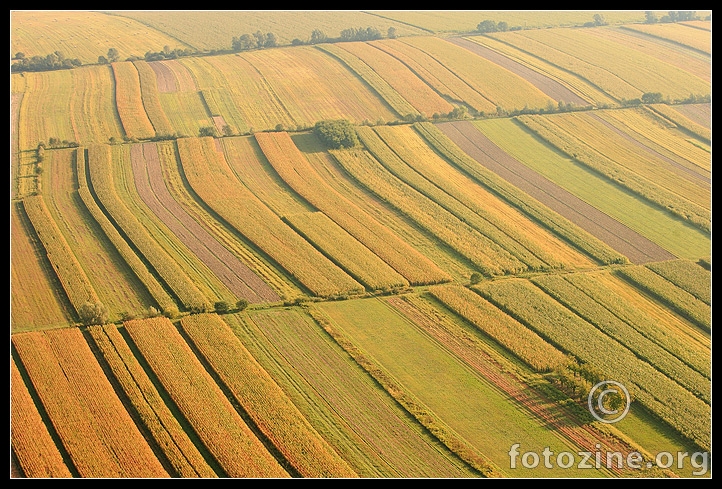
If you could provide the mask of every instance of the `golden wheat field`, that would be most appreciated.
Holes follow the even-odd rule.
[[[712,475],[712,202],[711,11],[257,10],[10,10],[10,324],[9,333],[10,479],[602,479],[709,479]]]

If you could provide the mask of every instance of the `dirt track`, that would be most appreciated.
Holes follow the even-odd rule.
[[[470,121],[441,123],[437,126],[456,144],[465,152],[487,168],[599,239],[626,257],[635,264],[674,259],[674,255],[582,200],[532,170],[503,151],[479,131]]]

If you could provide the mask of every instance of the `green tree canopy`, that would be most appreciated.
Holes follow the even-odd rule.
[[[359,141],[354,126],[347,120],[328,120],[317,122],[314,128],[315,134],[329,147],[333,149],[350,148],[358,145]]]

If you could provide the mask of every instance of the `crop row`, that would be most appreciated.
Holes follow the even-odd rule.
[[[178,476],[184,478],[205,477],[216,477],[216,473],[210,467],[184,430],[179,421],[165,403],[160,394],[138,361],[115,325],[110,324],[101,326],[92,326],[88,328],[89,333],[102,356],[139,418]]]
[[[617,273],[634,284],[663,302],[681,315],[707,331],[711,331],[711,306],[698,299],[690,293],[674,284],[647,267],[638,266],[620,268]]]
[[[710,380],[694,370],[659,345],[637,331],[573,285],[562,276],[558,275],[546,275],[548,276],[531,278],[532,282],[569,309],[627,348],[638,357],[654,367],[706,402],[711,403]]]
[[[302,477],[320,478],[331,477],[356,477],[355,473],[324,439],[320,436],[265,370],[258,363],[233,333],[229,326],[218,316],[213,314],[205,314],[184,317],[179,325],[258,428],[273,444]]]
[[[681,333],[684,329],[675,324],[676,315],[671,322],[669,316],[671,312],[666,307],[648,299],[636,288],[608,271],[589,273],[566,274],[564,278],[637,331],[707,378],[711,377],[711,371],[709,345],[705,346]],[[663,309],[665,314],[660,317],[656,309]]]
[[[158,83],[156,73],[149,63],[145,61],[140,60],[132,62],[138,73],[142,103],[156,135],[169,135],[175,132],[163,109],[159,95]]]
[[[500,65],[474,53],[470,50],[443,39],[433,36],[415,36],[401,39],[402,42],[415,47],[434,59],[493,104],[491,108],[486,107],[482,110],[495,113],[497,106],[507,110],[516,109],[521,109],[523,104],[528,107],[538,108],[545,107],[553,101],[544,93],[527,80]],[[464,97],[463,102],[468,102]]]
[[[706,231],[710,230],[711,213],[699,203],[709,201],[709,192],[697,182],[690,181],[683,175],[679,175],[671,171],[661,171],[665,168],[659,161],[648,158],[645,153],[620,137],[612,137],[604,134],[604,127],[594,123],[587,117],[575,114],[569,115],[565,114],[560,116],[521,116],[517,119],[537,135],[576,160],[634,192],[649,201],[666,209]],[[626,149],[627,153],[621,153]]]
[[[153,269],[174,293],[185,307],[192,310],[203,310],[209,307],[206,299],[179,266],[151,237],[146,229],[128,209],[116,193],[114,185],[113,169],[110,150],[108,146],[93,145],[88,148],[88,159],[90,178],[89,182],[102,207],[108,214],[119,230],[150,264]]]
[[[675,107],[664,104],[654,104],[647,107],[684,130],[688,131],[709,144],[711,141],[711,130],[709,126],[702,125],[687,117]]]
[[[169,319],[160,317],[128,321],[124,323],[125,328],[152,370],[185,418],[189,421],[203,443],[229,477],[287,477],[288,475],[246,424],[198,359]]]
[[[14,359],[11,357],[10,388],[10,400],[11,446],[24,476],[30,478],[68,478],[73,476],[51,436],[22,378]]]
[[[155,136],[155,131],[145,109],[139,74],[133,63],[129,62],[119,62],[111,64],[115,78],[115,97],[117,110],[126,136],[130,138],[146,139]]]
[[[389,171],[409,185],[440,205],[509,252],[526,265],[529,269],[536,270],[563,266],[550,253],[529,240],[520,227],[516,227],[508,208],[495,212],[502,204],[495,196],[482,194],[483,190],[470,181],[459,183],[452,178],[457,172],[428,147],[412,128],[380,126],[375,129],[360,127],[356,130],[364,144]],[[527,229],[532,226],[530,222],[526,222]]]
[[[420,115],[419,111],[410,103],[394,88],[375,71],[363,61],[349,52],[333,44],[323,44],[316,46],[320,49],[338,59],[361,78],[365,82],[401,117],[408,115]]]
[[[707,449],[710,445],[710,407],[678,384],[638,357],[628,349],[559,303],[530,282],[522,279],[510,279],[477,285],[473,287],[488,300],[532,329],[563,351],[576,357],[580,362],[589,364],[608,377],[621,382],[626,386],[633,398],[699,446]]]
[[[169,477],[124,407],[84,339],[80,330],[75,328],[17,334],[12,336],[12,343],[27,374],[64,447],[81,477]]]
[[[711,273],[690,260],[672,260],[661,262],[653,262],[645,266],[660,275],[680,288],[690,293],[698,299],[711,306]]]
[[[435,91],[399,60],[375,47],[375,43],[359,42],[338,43],[338,46],[355,56],[379,75],[398,93],[406,100],[421,114],[427,118],[435,114],[447,114],[455,108]],[[408,115],[404,112],[403,116]]]
[[[409,69],[446,98],[455,102],[462,102],[469,105],[478,112],[491,112],[495,110],[495,105],[490,101],[471,87],[468,83],[461,79],[452,71],[424,51],[402,41],[389,39],[374,44],[374,46],[404,63]]]
[[[536,371],[550,371],[565,364],[568,360],[560,351],[540,337],[534,332],[475,293],[463,287],[442,285],[430,288],[428,292],[451,310],[457,313],[495,341],[511,352]]]
[[[26,197],[23,201],[25,211],[37,235],[42,243],[48,258],[63,288],[76,312],[80,311],[81,306],[87,302],[96,303],[100,301],[91,283],[48,210],[41,195]]]
[[[140,280],[163,311],[171,310],[177,306],[171,297],[121,235],[106,215],[102,211],[93,197],[88,185],[84,150],[76,150],[78,179],[78,193],[84,205],[124,260]]]
[[[212,138],[184,138],[177,141],[183,171],[193,191],[223,219],[301,283],[314,294],[322,296],[362,291],[363,287],[330,261],[296,233],[237,180],[221,153],[215,150]]]
[[[562,216],[554,212],[480,164],[465,153],[434,125],[430,123],[418,123],[413,126],[425,139],[455,166],[485,187],[489,189],[507,202],[574,246],[600,262],[606,264],[612,263],[627,262],[625,258],[598,239],[592,236]]]
[[[409,282],[357,240],[324,214],[319,212],[288,215],[283,218],[297,232],[368,289],[373,290],[407,286]]]
[[[272,166],[285,182],[303,198],[330,218],[412,284],[426,284],[446,281],[450,278],[432,262],[336,191],[323,181],[287,133],[257,133],[255,137]]]
[[[463,221],[447,211],[437,203],[431,200],[393,175],[370,153],[364,150],[352,149],[350,150],[330,150],[340,164],[364,187],[392,206],[399,212],[413,221],[471,263],[476,268],[487,276],[521,272],[527,267],[510,253]]]

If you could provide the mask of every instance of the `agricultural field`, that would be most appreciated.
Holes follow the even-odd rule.
[[[10,478],[247,479],[710,478],[712,436],[712,201],[711,12],[613,11],[17,11],[11,11],[10,136]]]

